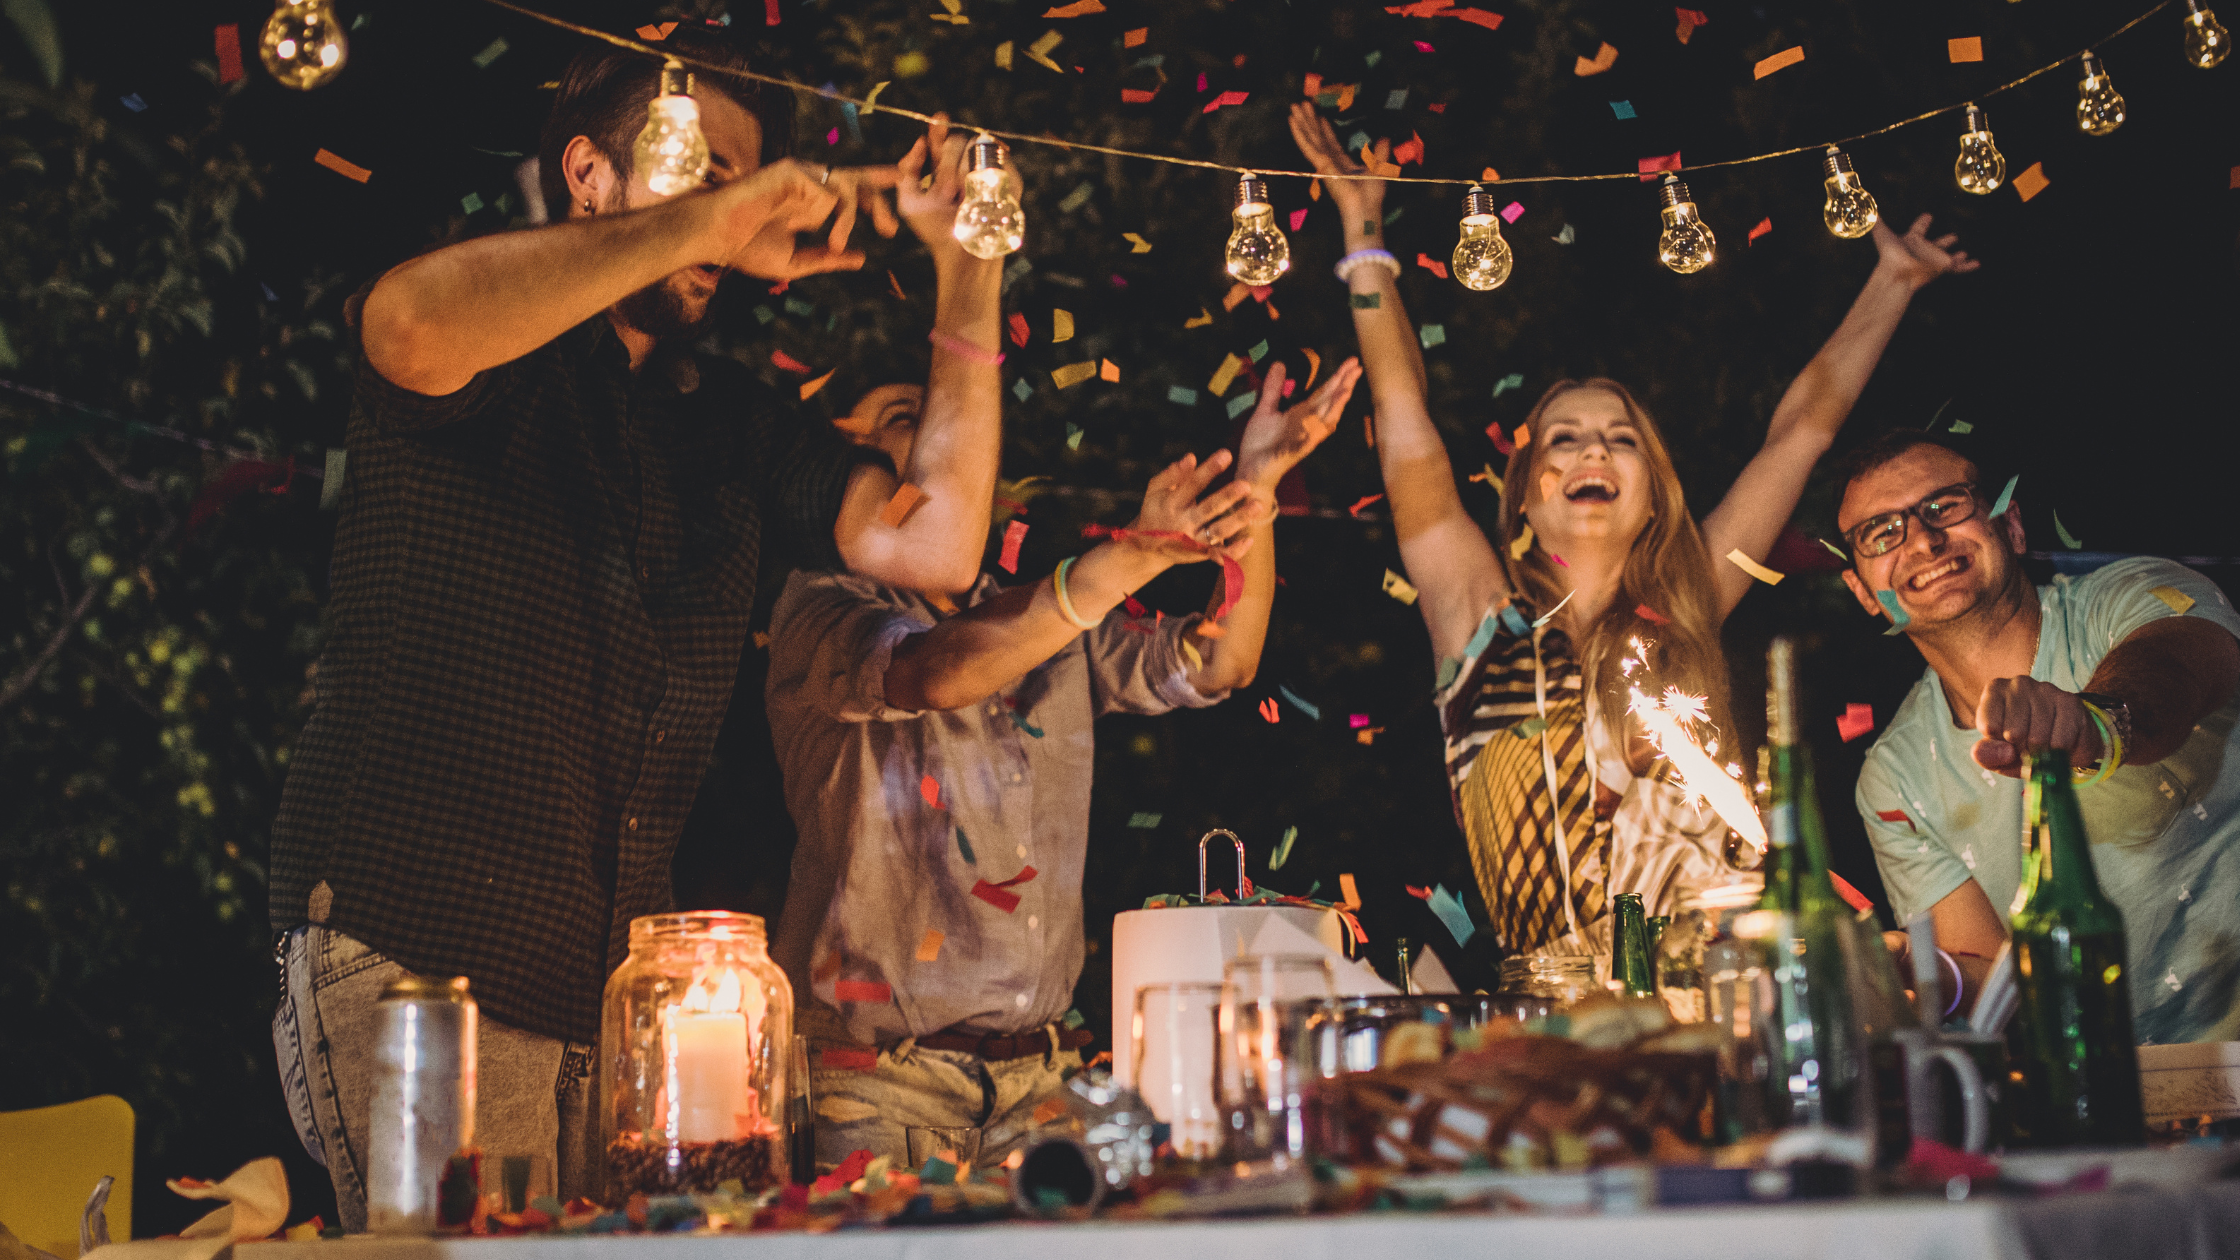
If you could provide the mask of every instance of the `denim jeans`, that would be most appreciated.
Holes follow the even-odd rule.
[[[376,1002],[385,985],[410,973],[360,941],[318,925],[304,925],[284,934],[279,952],[283,983],[272,1026],[283,1089],[299,1137],[310,1156],[329,1170],[343,1229],[363,1232],[367,1217],[365,1178],[375,1056]],[[475,1146],[482,1152],[487,1190],[497,1189],[496,1177],[508,1156],[529,1158],[529,1194],[597,1195],[598,1118],[593,1105],[594,1047],[536,1035],[483,1016],[478,1018]]]
[[[969,1156],[976,1167],[993,1167],[1042,1127],[1033,1114],[1042,1103],[1055,1097],[1081,1061],[1077,1051],[1063,1051],[1009,1060],[988,1060],[967,1052],[928,1049],[909,1039],[878,1049],[875,1066],[867,1070],[824,1066],[823,1050],[859,1051],[863,1048],[815,1035],[825,1029],[814,1028],[810,1040],[812,1098],[817,1170],[827,1173],[858,1148],[892,1158],[896,1167],[917,1167],[932,1155],[977,1138],[977,1154]]]

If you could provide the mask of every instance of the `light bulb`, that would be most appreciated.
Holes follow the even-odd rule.
[[[1824,222],[1829,230],[1839,238],[1854,239],[1868,235],[1878,221],[1878,209],[1875,200],[1863,187],[1853,168],[1850,158],[1832,145],[1825,150],[1824,159],[1826,200],[1823,209]]]
[[[1708,266],[1713,261],[1716,241],[1713,232],[1701,221],[1686,184],[1675,175],[1668,173],[1664,177],[1661,192],[1662,208],[1659,214],[1665,226],[1659,240],[1659,258],[1664,265],[1679,274],[1692,274]]]
[[[329,0],[281,0],[263,28],[260,39],[260,54],[265,67],[279,83],[294,89],[309,90],[323,84],[342,70],[347,57],[347,38]]]
[[[1016,173],[1009,168],[1007,149],[994,137],[983,133],[967,148],[963,161],[965,191],[954,221],[952,235],[971,255],[988,261],[1018,250],[1024,239],[1024,214],[1020,199],[1022,185]]]
[[[647,122],[636,138],[633,150],[633,167],[644,175],[648,187],[657,195],[672,196],[700,186],[710,162],[710,152],[701,128],[698,106],[691,95],[693,81],[680,62],[672,58],[662,68],[659,93],[649,104]]]
[[[1287,272],[1290,262],[1287,238],[1276,225],[1264,183],[1250,174],[1243,174],[1237,186],[1233,214],[1234,228],[1226,243],[1225,270],[1236,280],[1255,287],[1272,284]]]
[[[1960,137],[1959,154],[1955,163],[1956,182],[1962,191],[1979,195],[1991,193],[2003,183],[2005,175],[2005,163],[1987,126],[1987,118],[1983,110],[1972,103],[1966,106],[1967,131]]]
[[[2094,54],[2087,50],[2082,57],[2083,76],[2080,82],[2077,109],[2077,123],[2080,130],[2089,135],[2104,136],[2112,133],[2123,123],[2125,116],[2124,100],[2112,86],[2112,80]]]
[[[2188,12],[2184,19],[2184,47],[2187,60],[2197,68],[2208,69],[2220,64],[2231,51],[2231,40],[2225,28],[2218,23],[2212,11],[2196,0],[2187,0]]]
[[[1498,288],[1510,277],[1514,255],[1501,233],[1499,217],[1494,208],[1492,196],[1474,183],[1465,195],[1458,242],[1452,254],[1452,274],[1463,286],[1476,291],[1488,291]]]

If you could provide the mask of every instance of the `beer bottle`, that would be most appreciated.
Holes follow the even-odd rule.
[[[1654,976],[1649,957],[1647,921],[1642,897],[1636,893],[1622,893],[1615,897],[1616,921],[1613,980],[1625,995],[1632,997],[1651,997],[1655,995]]]
[[[2128,991],[2128,959],[2122,915],[2098,885],[2065,751],[2033,752],[2025,792],[2025,846],[2030,858],[2028,898],[2011,923],[2019,1001],[2016,1011],[2023,1087],[2016,1111],[2018,1144],[2047,1147],[2076,1145],[2137,1146],[2144,1142],[2145,1124]]]

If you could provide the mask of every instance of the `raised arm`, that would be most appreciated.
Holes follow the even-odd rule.
[[[1373,403],[1376,447],[1406,574],[1421,593],[1418,606],[1427,623],[1435,657],[1459,656],[1489,607],[1510,594],[1506,577],[1494,548],[1462,504],[1447,451],[1427,409],[1425,371],[1416,335],[1405,313],[1395,278],[1379,266],[1360,266],[1352,270],[1350,284],[1352,314]],[[1323,187],[1342,217],[1346,252],[1382,248],[1382,181],[1327,180]],[[1348,154],[1327,121],[1308,103],[1294,104],[1289,122],[1302,153],[1324,174],[1358,174],[1366,169]],[[1388,157],[1389,143],[1379,140],[1375,151],[1381,160]]]
[[[1056,654],[1084,630],[1061,609],[1053,580],[1011,589],[896,645],[883,685],[888,704],[902,709],[947,710],[973,705]],[[1200,499],[1206,488],[1233,460],[1221,450],[1201,464],[1189,455],[1154,476],[1130,533],[1176,531],[1221,547],[1244,538],[1247,514],[1230,511],[1251,498],[1252,486],[1239,480]],[[1186,543],[1132,537],[1102,544],[1076,559],[1067,572],[1067,592],[1074,616],[1094,624],[1136,590],[1173,564],[1209,559],[1208,553]]]
[[[899,166],[898,209],[936,261],[937,290],[931,368],[908,466],[897,476],[878,466],[864,466],[853,473],[835,529],[835,541],[849,569],[910,590],[962,592],[976,583],[987,538],[1000,457],[1002,381],[999,368],[1001,263],[968,255],[951,233],[961,194],[964,138],[951,136],[945,121],[937,121]],[[926,496],[898,527],[885,524],[880,517],[905,480]],[[921,190],[920,172],[929,154],[933,155],[933,184]]]
[[[463,388],[477,373],[517,359],[627,296],[689,266],[729,267],[778,280],[861,265],[862,255],[844,249],[859,200],[869,202],[882,231],[892,234],[891,214],[875,190],[894,184],[894,169],[834,170],[822,185],[819,170],[788,159],[730,181],[715,167],[716,184],[648,207],[574,218],[545,227],[478,238],[422,255],[392,269],[378,281],[365,303],[361,326],[367,360],[389,382],[422,395],[445,396]],[[796,251],[793,234],[820,227],[838,205],[842,209],[826,246]],[[590,143],[580,137],[567,151],[572,156]]]
[[[1941,274],[1973,272],[1980,263],[1951,248],[1958,237],[1949,234],[1931,241],[1926,235],[1932,218],[1924,213],[1902,237],[1879,221],[1873,230],[1879,256],[1877,266],[1837,330],[1785,391],[1769,424],[1766,441],[1704,523],[1705,542],[1713,559],[1722,620],[1739,602],[1755,579],[1723,558],[1736,549],[1762,562],[1793,512],[1814,464],[1827,451],[1865,386],[1915,293]]]
[[[2153,764],[2177,751],[2200,721],[2229,702],[2240,683],[2240,640],[2219,624],[2200,618],[2180,615],[2153,620],[2133,631],[2102,659],[2084,690],[2122,702],[2130,717],[2131,733],[2120,755],[2123,764]],[[2053,748],[2070,752],[2076,765],[2088,764],[2106,755],[2098,730],[2076,694],[2027,676],[1992,680],[1977,703],[1976,728],[1981,736],[1970,752],[1978,764],[2013,778],[2022,775],[2022,750]]]

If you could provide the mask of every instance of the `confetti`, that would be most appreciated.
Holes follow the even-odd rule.
[[[941,948],[945,940],[945,934],[937,929],[928,929],[918,945],[915,957],[919,962],[934,962],[938,960]]]
[[[120,97],[120,103],[128,109],[136,113],[143,112],[147,109],[147,104],[139,94],[133,93]]]
[[[884,88],[890,85],[890,81],[880,81],[874,85],[866,95],[865,103],[862,109],[862,115],[867,118],[875,111],[877,98]]]
[[[1300,232],[1309,214],[1309,208],[1302,208],[1291,212],[1289,217],[1290,229],[1293,233]]]
[[[1419,340],[1423,348],[1429,348],[1444,344],[1447,338],[1442,324],[1425,324],[1419,330]]]
[[[2012,185],[2023,201],[2027,202],[2044,190],[2051,182],[2042,169],[2042,162],[2035,162],[2013,178]]]
[[[1016,520],[1006,523],[1001,551],[998,562],[1000,567],[1008,573],[1016,574],[1022,544],[1029,528],[1026,523]]]
[[[960,854],[968,864],[977,865],[976,855],[965,833],[959,828],[956,833],[956,841]]]
[[[1573,243],[1576,239],[1576,232],[1573,226],[1566,223],[1562,227],[1558,234],[1552,238],[1556,243],[1567,245]]]
[[[1190,388],[1177,385],[1169,388],[1167,398],[1171,402],[1186,406],[1195,405],[1198,400],[1198,391]]]
[[[920,786],[921,794],[929,806],[936,808],[943,808],[939,797],[940,793],[938,782],[929,774],[922,777]]]
[[[1498,171],[1490,166],[1482,168],[1481,179],[1484,182],[1499,182],[1500,178]]]
[[[1251,295],[1251,288],[1241,283],[1233,283],[1224,297],[1223,302],[1225,311],[1232,311]]]
[[[1388,568],[1385,571],[1382,583],[1382,591],[1405,605],[1412,605],[1418,600],[1419,591],[1403,577]]]
[[[1602,42],[1592,60],[1582,56],[1576,59],[1574,70],[1575,76],[1586,77],[1603,73],[1613,66],[1618,56],[1618,50],[1608,43]]]
[[[1344,873],[1339,876],[1342,896],[1341,905],[1350,910],[1358,910],[1362,903],[1354,875],[1350,873]]]
[[[2057,535],[2066,548],[2072,550],[2082,550],[2083,543],[2071,535],[2063,525],[2056,510],[2052,515],[2055,528]]]
[[[1737,548],[1728,553],[1726,559],[1756,579],[1771,585],[1776,585],[1783,580],[1784,574],[1774,571],[1757,562]]]
[[[813,369],[793,358],[782,350],[774,350],[770,356],[770,362],[782,370],[801,375],[808,375]],[[792,305],[789,299],[789,310]]]
[[[1131,817],[1127,825],[1133,829],[1154,829],[1158,827],[1162,818],[1162,814],[1147,812],[1135,812]]]
[[[359,166],[344,159],[326,149],[322,148],[315,153],[315,162],[357,182],[366,183],[370,178],[371,170]]]
[[[1841,876],[1831,871],[1829,877],[1837,893],[1855,912],[1865,913],[1873,909],[1872,901]]]
[[[1892,625],[1884,631],[1885,637],[1900,634],[1910,623],[1910,615],[1899,603],[1894,592],[1885,589],[1876,591],[1878,601],[1888,615]]]
[[[1140,46],[1146,42],[1148,37],[1148,27],[1132,29],[1124,33],[1124,47],[1135,47]]]
[[[1689,43],[1695,28],[1708,24],[1708,17],[1701,11],[1676,7],[1675,11],[1677,18],[1676,37],[1684,44]]]
[[[1177,645],[1184,656],[1189,662],[1193,671],[1201,671],[1206,667],[1203,658],[1187,637],[1176,640]]]
[[[1277,847],[1271,856],[1268,864],[1270,870],[1280,870],[1287,861],[1298,835],[1299,830],[1297,826],[1291,826],[1286,829]]]
[[[1764,218],[1756,225],[1750,229],[1747,235],[1747,243],[1752,244],[1759,238],[1768,234],[1772,229],[1770,216]]]
[[[1303,699],[1286,686],[1279,684],[1278,690],[1282,697],[1312,720],[1320,721],[1320,708]]]
[[[1995,518],[2001,515],[2007,510],[2019,480],[2019,474],[2014,474],[2006,483],[1990,508],[1989,517]]]
[[[478,192],[470,192],[461,198],[461,204],[462,212],[468,215],[475,214],[484,208],[484,204]]]
[[[1899,810],[1880,810],[1875,813],[1877,818],[1882,821],[1896,823],[1901,822],[1906,824],[1910,830],[1919,831],[1904,812]]]
[[[1363,729],[1368,727],[1371,721],[1369,714],[1350,714],[1348,720],[1349,729]]]
[[[780,0],[765,0],[765,6],[766,26],[775,27],[781,23]]]
[[[2151,588],[2150,593],[2171,608],[2174,613],[2183,614],[2190,610],[2196,603],[2194,598],[2175,588],[2166,585]]]
[[[1477,930],[1465,907],[1457,896],[1440,885],[1434,888],[1428,900],[1429,907],[1453,936],[1458,947],[1466,946]]]
[[[1074,320],[1071,313],[1063,309],[1053,309],[1053,323],[1052,340],[1053,344],[1071,340],[1075,331]]]
[[[1026,345],[1030,335],[1028,322],[1024,314],[1015,312],[1009,316],[1007,321],[1011,340],[1015,345],[1022,348]]]
[[[1525,213],[1525,209],[1520,202],[1512,202],[1500,212],[1505,221],[1513,225]]]
[[[1069,450],[1078,450],[1080,443],[1085,431],[1078,426],[1068,423],[1066,443]]]
[[[1258,391],[1238,395],[1227,402],[1226,411],[1229,418],[1234,419],[1257,404],[1259,396]]]
[[[1272,696],[1264,699],[1256,708],[1264,720],[1272,724],[1280,723],[1280,709]]]
[[[1851,561],[1849,555],[1840,548],[1824,539],[1814,539],[1825,549],[1838,559],[1848,565]]]
[[[1965,37],[1961,38],[1948,39],[1948,58],[1951,63],[1981,62],[1983,58],[1981,37]]]
[[[1502,478],[1491,469],[1490,461],[1483,466],[1482,472],[1470,474],[1468,480],[1475,482],[1484,482],[1493,488],[1498,495],[1504,488]]]
[[[1209,114],[1223,107],[1245,104],[1249,96],[1249,92],[1232,90],[1223,92],[1205,105],[1201,112]]]
[[[1047,32],[1025,50],[1027,56],[1031,59],[1051,70],[1061,74],[1065,72],[1047,55],[1063,41],[1063,36],[1053,30]]]
[[[1068,1106],[1062,1097],[1051,1097],[1037,1105],[1033,1113],[1033,1123],[1037,1125],[1046,1125],[1067,1115]]]
[[[1440,279],[1447,279],[1449,275],[1447,265],[1443,262],[1432,258],[1427,254],[1419,252],[1416,261],[1419,266],[1431,271]]]
[[[1070,213],[1079,209],[1093,197],[1095,189],[1093,183],[1084,181],[1059,202],[1059,207],[1062,212]]]
[[[1244,361],[1233,354],[1228,354],[1210,379],[1208,385],[1208,391],[1216,396],[1224,394],[1244,365]]]
[[[1498,452],[1507,455],[1513,455],[1516,449],[1515,443],[1509,439],[1504,437],[1498,422],[1490,423],[1486,429],[1486,433],[1495,446]],[[1501,387],[1497,385],[1497,396]]]
[[[665,39],[679,23],[673,21],[656,24],[650,24],[636,28],[635,33],[642,39],[652,42],[658,42]]]
[[[1137,254],[1150,252],[1154,246],[1139,234],[1134,232],[1123,233],[1123,239],[1131,243],[1131,254]]]
[[[1319,373],[1321,358],[1318,352],[1312,349],[1302,348],[1301,353],[1308,359],[1310,366],[1310,371],[1303,387],[1311,390],[1315,380]]]
[[[1674,151],[1672,154],[1638,159],[1637,166],[1642,182],[1654,182],[1661,172],[1669,171],[1676,172],[1683,170],[1682,151]]]
[[[1645,603],[1641,603],[1636,605],[1635,614],[1655,625],[1663,626],[1671,624],[1670,618],[1660,613]]]
[[[1629,99],[1608,102],[1616,119],[1625,120],[1637,118],[1637,114]]]
[[[1754,68],[1754,78],[1761,79],[1791,65],[1797,64],[1805,59],[1805,52],[1801,46],[1795,46],[1767,57],[1757,62]]]
[[[857,1002],[884,1003],[892,1000],[891,987],[885,982],[853,980],[840,980],[835,983],[835,1000],[841,1002]]]
[[[838,369],[833,369],[823,375],[802,384],[799,388],[799,396],[801,400],[805,401],[821,390],[833,377]]]
[[[1021,899],[1019,895],[1009,890],[1014,887],[1032,881],[1037,875],[1036,868],[1027,865],[1014,878],[998,883],[991,883],[984,879],[978,880],[970,891],[972,895],[1007,913],[1014,912]]]
[[[1380,493],[1363,497],[1349,508],[1349,514],[1356,519],[1360,519],[1362,510],[1385,498],[1384,494]]]
[[[821,1068],[832,1070],[874,1071],[877,1066],[878,1052],[875,1048],[835,1047],[819,1049],[818,1064]]]
[[[1352,309],[1360,310],[1365,309],[1379,309],[1381,305],[1381,293],[1355,293],[1350,295],[1350,304]]]
[[[1404,108],[1408,92],[1406,88],[1390,90],[1385,101],[1384,108],[1389,111],[1396,111]]]
[[[508,43],[502,36],[494,40],[471,59],[474,65],[479,69],[486,69],[509,50]]]
[[[1083,382],[1097,375],[1098,365],[1094,359],[1059,367],[1052,372],[1053,383],[1061,390]]]
[[[1248,355],[1252,363],[1257,364],[1266,356],[1270,348],[1269,340],[1264,339],[1248,350]]]
[[[1505,376],[1495,384],[1492,393],[1493,398],[1497,398],[1509,390],[1521,388],[1525,382],[1525,377],[1520,373],[1512,373]],[[1502,440],[1496,435],[1494,439],[1498,447]]]
[[[1848,743],[1872,731],[1876,725],[1871,704],[1853,703],[1847,705],[1844,713],[1837,718],[1836,723],[1842,741]]]
[[[245,77],[241,51],[238,24],[229,23],[215,26],[214,30],[215,52],[217,60],[220,84],[235,82]]]
[[[1531,436],[1529,425],[1520,425],[1516,432],[1514,440],[1518,447],[1529,447],[1531,443]]]
[[[1199,317],[1186,321],[1184,326],[1186,330],[1210,325],[1214,320],[1209,311],[1206,307],[1201,307],[1201,313]]]
[[[1532,627],[1523,617],[1514,604],[1512,603],[1503,607],[1500,614],[1501,624],[1514,635],[1521,636],[1527,634]]]
[[[994,62],[999,69],[1009,71],[1013,69],[1014,42],[1010,41],[1003,41],[996,49],[994,55]]]
[[[1105,12],[1106,7],[1102,0],[1076,0],[1076,2],[1062,6],[1051,8],[1042,15],[1044,19],[1065,19]]]
[[[1014,395],[1020,402],[1024,402],[1032,396],[1033,390],[1032,386],[1023,377],[1015,381],[1012,391]]]
[[[1110,382],[1117,383],[1121,378],[1120,367],[1108,358],[1100,361],[1098,374],[1100,379]]]

